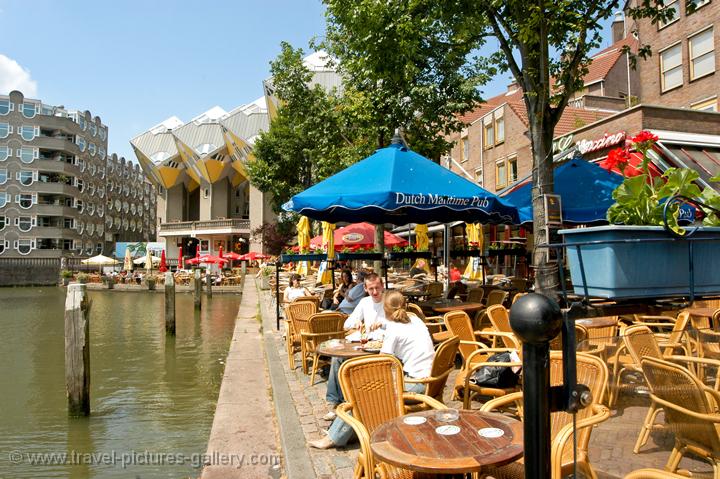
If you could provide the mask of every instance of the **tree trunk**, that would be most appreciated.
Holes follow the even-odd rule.
[[[375,231],[374,240],[375,248],[376,252],[384,253],[385,249],[384,240],[384,224],[379,224],[375,226]],[[382,265],[382,261],[374,261],[373,267],[376,274],[383,276]]]

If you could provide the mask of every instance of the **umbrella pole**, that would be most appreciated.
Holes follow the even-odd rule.
[[[450,265],[449,267],[450,252],[449,247],[450,249],[450,228],[447,222],[444,226],[444,264],[446,268],[446,282],[445,280],[446,291],[449,291],[450,287]]]
[[[276,329],[279,330],[280,328],[280,304],[279,281],[280,277],[279,266],[279,259],[275,263],[275,268],[276,286],[275,290],[276,298]]]

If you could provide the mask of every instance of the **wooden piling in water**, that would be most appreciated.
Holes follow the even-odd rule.
[[[90,302],[87,296],[86,284],[72,283],[68,287],[66,297],[64,316],[65,358],[65,374],[68,403],[68,415],[73,416],[88,416],[90,412],[90,363],[89,340],[89,318]]]
[[[201,309],[201,289],[202,285],[201,281],[200,270],[195,268],[194,275],[194,303],[195,309]]]
[[[208,269],[205,274],[206,285],[207,289],[207,294],[208,298],[212,298],[212,287],[213,279],[212,275]]]
[[[165,281],[164,285],[165,289],[165,322],[166,332],[175,336],[176,330],[176,317],[175,312],[176,308],[175,297],[175,290],[174,277],[171,272],[165,272]]]

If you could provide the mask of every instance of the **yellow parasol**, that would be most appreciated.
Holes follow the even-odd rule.
[[[429,245],[428,228],[426,224],[416,224],[415,228],[416,242],[416,251],[421,252],[428,251]],[[413,268],[420,268],[426,270],[429,275],[430,269],[427,261],[418,259],[413,266]]]
[[[482,252],[484,248],[484,234],[482,228],[482,224],[468,223],[466,226],[467,238],[469,246],[473,249],[477,247]],[[467,280],[477,280],[482,278],[482,267],[480,263],[481,258],[477,257],[471,257],[469,262],[463,275]]]
[[[334,231],[336,227],[334,224],[323,221],[322,224],[323,232],[322,245],[327,253],[327,259],[330,260],[334,259],[335,250],[334,245]],[[320,282],[323,284],[332,284],[332,270],[329,269],[327,262],[324,262],[324,269],[321,264],[321,269]]]
[[[146,266],[147,273],[148,275],[151,273],[153,265],[153,256],[151,250],[148,248],[146,248],[147,253],[146,258],[145,266]]]
[[[127,272],[132,272],[133,268],[133,263],[130,251],[130,249],[126,247],[126,251],[124,259],[123,269]]]
[[[310,245],[310,223],[308,218],[303,215],[297,225],[299,253],[307,253]],[[303,275],[307,275],[309,272],[309,266],[307,261],[302,261],[297,264],[296,273]]]

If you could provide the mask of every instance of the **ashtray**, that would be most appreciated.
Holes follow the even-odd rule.
[[[449,422],[457,420],[459,417],[459,411],[456,409],[444,409],[440,410],[437,410],[434,415],[435,419],[440,422]]]

